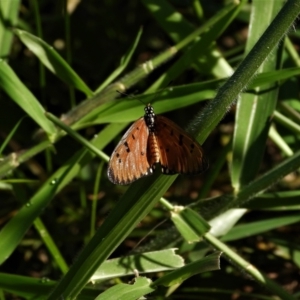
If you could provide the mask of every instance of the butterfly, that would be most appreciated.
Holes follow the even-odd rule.
[[[204,156],[203,150],[199,143],[172,121],[165,117],[160,115],[155,115],[153,107],[149,104],[145,108],[145,115],[132,124],[120,141],[114,150],[110,158],[107,172],[109,180],[115,184],[124,185],[129,184],[144,176],[148,176],[152,174],[157,164],[161,165],[162,174],[171,175],[178,173],[183,174],[197,174],[205,171],[208,167],[208,162]]]

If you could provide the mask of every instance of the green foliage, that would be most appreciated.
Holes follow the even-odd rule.
[[[69,1],[29,1],[5,1],[0,1],[0,98],[1,142],[0,181],[1,207],[0,256],[1,266],[0,281],[1,299],[10,299],[11,295],[24,299],[135,299],[144,297],[179,299],[197,298],[228,299],[235,297],[297,299],[300,283],[296,276],[300,263],[299,241],[294,233],[299,231],[299,166],[300,109],[297,77],[300,73],[299,58],[294,45],[286,34],[293,25],[300,11],[300,0],[286,1],[270,0],[211,5],[204,1],[180,2],[146,0],[138,1],[83,1],[73,7]],[[113,186],[107,179],[105,163],[126,126],[143,115],[143,105],[151,102],[157,114],[167,113],[203,144],[211,166],[203,176],[164,176],[157,170],[152,176],[143,178],[126,187]],[[245,294],[244,286],[251,286],[253,293]],[[268,273],[276,274],[276,281],[268,277]],[[220,261],[221,251],[228,262]]]

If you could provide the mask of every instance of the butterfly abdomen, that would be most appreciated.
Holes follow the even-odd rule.
[[[159,149],[156,138],[154,132],[150,132],[149,135],[148,139],[147,152],[147,158],[150,166],[154,168],[155,168],[155,164],[160,162],[160,156]]]

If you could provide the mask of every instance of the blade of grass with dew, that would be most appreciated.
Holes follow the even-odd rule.
[[[86,96],[90,97],[94,94],[78,75],[64,59],[60,56],[56,50],[41,39],[25,31],[17,29],[14,29],[14,32],[20,39],[29,50],[33,52],[42,63],[54,74],[62,80],[68,84],[83,92]]]
[[[48,179],[28,202],[28,204],[22,207],[18,212],[0,231],[0,248],[4,250],[0,254],[0,263],[3,263],[11,254],[18,245],[21,240],[28,229],[32,224],[35,218],[39,216],[47,205],[48,205],[54,196],[59,191],[76,176],[82,167],[95,156],[91,153],[84,148],[76,153],[58,170]],[[114,135],[122,129],[118,126],[114,125],[109,125],[101,131],[101,133],[93,140],[93,144],[100,149],[109,143]]]
[[[255,94],[250,94],[244,93],[238,101],[237,105],[235,126],[233,142],[233,154],[231,168],[231,180],[235,191],[238,192],[240,188],[254,178],[258,171],[265,148],[269,130],[271,117],[276,107],[278,91],[278,86],[275,84],[270,84],[255,89]],[[283,5],[282,1],[272,0],[270,1],[253,1],[252,12],[249,36],[247,43],[246,52],[248,53],[262,33]],[[276,54],[278,51],[272,53],[268,58],[260,67],[258,71],[260,73],[271,71],[278,67],[278,55],[280,56],[281,52],[279,47],[280,53]],[[262,22],[255,22],[258,18]]]

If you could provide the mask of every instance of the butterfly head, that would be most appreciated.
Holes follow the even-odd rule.
[[[149,132],[154,132],[155,128],[155,121],[156,115],[155,115],[153,107],[149,104],[144,108],[145,112],[144,119],[148,128],[151,131]]]

